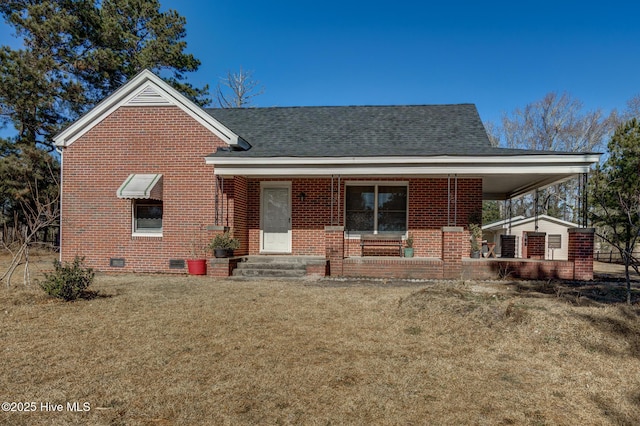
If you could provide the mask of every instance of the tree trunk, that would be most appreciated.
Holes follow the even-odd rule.
[[[633,248],[627,244],[626,250],[622,253],[624,257],[625,272],[626,288],[626,301],[628,305],[631,305],[631,288],[630,273],[629,268],[633,258],[632,253]]]

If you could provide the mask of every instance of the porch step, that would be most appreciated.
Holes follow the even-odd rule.
[[[324,265],[325,259],[321,257],[267,256],[248,256],[239,262],[236,269],[232,272],[234,277],[248,277],[255,278],[259,277],[280,278],[299,278],[304,277],[307,273],[307,265],[312,264],[316,265],[320,264]]]

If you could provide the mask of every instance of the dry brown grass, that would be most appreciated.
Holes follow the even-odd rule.
[[[68,303],[48,299],[35,287],[0,288],[0,388],[2,401],[30,401],[63,404],[75,401],[91,403],[89,413],[0,413],[3,424],[141,424],[532,424],[640,424],[640,308],[585,300],[584,293],[566,298],[561,290],[547,291],[552,284],[495,282],[401,283],[370,281],[238,281],[182,276],[134,275],[98,275],[94,288],[102,297]]]

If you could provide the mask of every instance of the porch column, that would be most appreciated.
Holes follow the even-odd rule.
[[[568,248],[568,260],[574,264],[574,279],[579,280],[593,280],[593,256],[595,228],[573,228],[568,230],[569,237]]]
[[[344,226],[325,226],[325,246],[326,258],[329,264],[329,276],[343,276],[344,244]]]
[[[443,278],[448,279],[460,278],[462,271],[462,259],[465,254],[468,257],[470,249],[468,238],[468,234],[464,232],[464,228],[456,226],[448,226],[442,228],[442,249],[443,271]]]

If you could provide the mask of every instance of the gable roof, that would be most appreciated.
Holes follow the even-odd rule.
[[[260,108],[206,109],[208,113],[223,123],[251,145],[250,149],[240,152],[219,151],[211,156],[258,157],[342,157],[437,156],[495,156],[576,154],[553,151],[539,151],[493,147],[474,104],[453,104],[448,105],[351,106],[285,107]]]
[[[135,107],[140,106],[177,106],[224,141],[229,145],[245,148],[249,146],[229,129],[160,78],[148,70],[143,70],[111,95],[102,101],[87,113],[67,127],[53,138],[56,146],[65,147],[70,145],[113,112],[123,106]]]
[[[242,109],[207,109],[206,111],[252,145],[252,149],[232,155],[247,157],[271,157],[275,156],[306,157],[441,155],[465,155],[494,152],[474,104],[454,105],[366,106],[246,108]],[[231,155],[222,151],[214,155]]]
[[[494,222],[482,226],[482,230],[494,231],[511,227],[523,225],[535,221],[536,217],[517,216],[512,218]],[[580,228],[578,224],[543,214],[537,217],[538,221],[544,221],[553,223],[564,226],[568,228]]]

